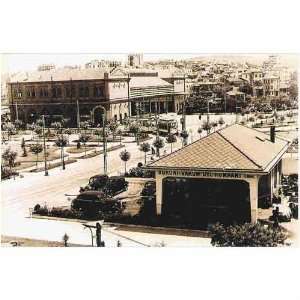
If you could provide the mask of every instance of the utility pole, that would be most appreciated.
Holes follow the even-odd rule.
[[[16,120],[18,121],[19,120],[18,115],[18,109],[17,100],[15,104],[16,114]]]
[[[43,129],[43,138],[44,154],[44,162],[45,168],[44,166],[45,170],[45,176],[48,176],[49,175],[47,165],[47,159],[46,148],[45,133],[45,115],[42,115],[43,126],[42,131]]]
[[[209,124],[209,98],[207,98],[207,124]]]
[[[106,111],[104,107],[103,108],[104,113],[103,116],[103,150],[104,166],[104,175],[108,174],[107,173],[107,149],[106,132]]]
[[[154,103],[156,104],[155,115],[156,129],[156,136],[158,139],[159,135],[158,120],[157,109],[157,102]]]
[[[77,106],[77,125],[79,131],[80,129],[80,115],[79,106],[79,102],[77,98],[76,102]]]
[[[128,116],[131,117],[131,110],[130,95],[130,88],[129,84],[130,80],[130,74],[128,73],[127,88],[127,92],[128,108]]]
[[[182,108],[182,131],[186,130],[186,116],[185,112],[186,106],[186,84],[185,73],[184,75],[184,100]]]

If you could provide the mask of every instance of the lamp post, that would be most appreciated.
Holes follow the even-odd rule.
[[[94,113],[97,108],[101,108],[103,111],[104,112],[103,117],[103,151],[104,167],[103,165],[104,171],[104,175],[108,174],[107,173],[107,148],[106,131],[106,120],[107,112],[105,108],[101,105],[98,105],[94,107],[91,113],[93,116],[93,120],[94,118]]]
[[[45,115],[42,115],[43,125],[42,129],[43,133],[43,140],[44,152],[44,156],[45,172],[45,176],[48,176],[49,175],[48,171],[47,162],[46,145],[45,136]]]
[[[93,237],[94,239],[92,228],[95,228],[96,230],[96,243],[97,247],[105,247],[105,244],[103,240],[102,242],[102,228],[104,221],[105,220],[100,220],[102,221],[97,222],[95,226],[94,225],[82,224],[85,228],[88,228],[90,230],[92,243],[92,247],[94,246],[93,241]]]

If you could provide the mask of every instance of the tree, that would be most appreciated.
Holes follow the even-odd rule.
[[[259,223],[254,224],[250,223],[246,223],[241,225],[234,225],[226,227],[220,223],[216,223],[210,230],[211,238],[211,243],[213,246],[226,247],[275,247],[279,245],[284,245],[287,235],[279,228],[275,228],[271,225],[265,226]]]
[[[221,128],[225,123],[225,122],[223,118],[221,116],[218,121],[218,123],[220,126]]]
[[[212,126],[210,125],[212,124],[206,121],[205,120],[202,124],[202,129],[206,131],[207,133],[208,134],[209,134]]]
[[[43,128],[39,126],[35,126],[34,132],[39,136],[41,135],[43,131],[42,129]]]
[[[8,139],[9,141],[11,137],[11,135],[17,134],[16,133],[16,129],[15,125],[11,123],[7,123],[5,126],[5,129],[3,129],[7,131]]]
[[[8,148],[3,152],[2,157],[2,158],[6,163],[9,167],[11,172],[12,168],[13,166],[14,168],[16,158],[17,156],[17,152],[13,151],[10,147]]]
[[[90,137],[89,135],[83,134],[79,137],[79,142],[83,143],[84,145],[85,153],[85,157],[86,155],[86,143],[89,141]]]
[[[212,126],[214,129],[214,133],[216,129],[216,128],[218,125],[218,123],[216,122],[212,122]]]
[[[62,135],[58,137],[55,142],[56,146],[58,146],[61,150],[61,157],[62,165],[62,169],[65,170],[64,152],[64,146],[65,148],[68,142],[66,137]]]
[[[183,130],[180,134],[181,138],[182,136],[183,146],[187,145],[187,140],[189,135],[187,131],[185,130]]]
[[[51,127],[55,129],[56,130],[56,134],[61,134],[62,132],[62,126],[61,122],[53,122],[52,124],[51,122]]]
[[[18,131],[23,128],[24,124],[21,120],[16,120],[14,123],[16,130]]]
[[[119,126],[119,124],[115,121],[111,121],[108,125],[109,130],[112,132],[113,136],[113,140],[115,140],[116,133]]]
[[[43,121],[42,119],[38,119],[36,122],[36,125],[42,127],[43,127],[44,122]]]
[[[23,152],[22,157],[27,157],[28,153],[27,155],[27,151],[26,146],[23,148]]]
[[[199,135],[199,136],[201,139],[202,129],[200,126],[197,131]]]
[[[30,151],[33,153],[37,155],[36,163],[36,167],[38,163],[38,158],[39,152],[40,154],[43,150],[43,148],[41,144],[36,143],[36,144],[31,145],[30,147]]]
[[[129,132],[133,133],[135,137],[135,142],[136,140],[137,144],[139,144],[138,140],[139,130],[140,132],[140,127],[138,123],[136,122],[134,122],[130,124],[129,127]]]
[[[83,121],[85,122],[80,122],[80,129],[81,127],[84,131],[86,135],[86,131],[90,128],[90,123],[87,121]]]
[[[144,162],[146,165],[146,160],[147,152],[151,151],[150,150],[150,144],[146,142],[145,142],[141,144],[139,148],[140,151],[144,152]]]
[[[35,127],[35,125],[33,124],[27,124],[27,129],[31,131],[31,138],[33,141],[33,135]]]
[[[72,133],[71,129],[70,128],[66,128],[63,132],[64,134],[68,135],[68,146],[69,144],[69,140],[70,136]]]
[[[98,147],[100,143],[100,136],[102,136],[103,131],[100,129],[95,129],[94,133],[97,137],[98,135]]]
[[[159,158],[160,156],[160,149],[164,147],[165,145],[163,139],[159,137],[156,137],[155,142],[154,140],[153,145],[156,149],[156,154]]]
[[[293,112],[291,111],[287,113],[287,117],[291,118],[290,119],[290,121],[293,117]]]
[[[120,145],[121,145],[122,139],[122,133],[123,133],[121,129],[119,129],[118,128],[117,133],[119,136]]]
[[[131,155],[126,149],[124,150],[120,153],[120,157],[123,162],[124,162],[125,170],[125,174],[127,173],[126,168],[127,161],[129,161],[131,156]]]
[[[25,147],[25,140],[23,136],[21,143],[21,148],[24,149]]]
[[[166,139],[166,142],[170,144],[171,146],[171,154],[173,151],[173,142],[174,144],[177,140],[176,136],[172,134],[169,134]]]
[[[254,117],[251,116],[249,119],[249,120],[252,124],[255,120]]]

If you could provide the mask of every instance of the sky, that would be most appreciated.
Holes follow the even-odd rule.
[[[48,54],[35,53],[31,54],[4,54],[2,62],[2,73],[10,72],[11,73],[21,71],[27,71],[36,70],[38,65],[45,64],[49,64],[54,63],[57,67],[61,67],[67,65],[83,65],[88,62],[94,59],[102,59],[119,60],[125,62],[127,61],[127,54],[99,54],[95,53],[89,54]],[[195,54],[144,54],[144,61],[147,61],[163,59],[175,59],[190,58],[195,56]]]
[[[61,54],[50,54],[34,53],[30,54],[26,53],[27,54],[3,54],[1,62],[1,73],[12,73],[22,71],[29,71],[36,70],[39,65],[44,64],[54,64],[58,67],[62,67],[68,65],[83,65],[88,62],[95,59],[102,59],[119,60],[125,62],[127,61],[127,54],[107,54],[103,53],[97,54],[98,53],[82,54],[67,53]],[[208,56],[224,56],[225,54],[213,54],[209,55],[204,53],[200,54],[196,53],[184,54],[180,53],[163,53],[165,54],[157,53],[158,54],[152,53],[150,54],[143,54],[144,58],[144,61],[153,61],[161,59],[187,59],[195,57]],[[226,55],[234,58],[244,56],[252,60],[257,58],[257,62],[261,62],[267,58],[268,54],[226,54]],[[294,58],[293,54],[291,58]]]

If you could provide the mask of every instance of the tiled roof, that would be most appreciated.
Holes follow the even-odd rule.
[[[172,87],[172,84],[168,83],[168,82],[157,77],[131,77],[130,82],[130,87],[133,88],[153,87],[161,86],[165,86]]]
[[[245,170],[254,171],[264,171],[269,165],[287,146],[288,142],[277,137],[274,143],[270,142],[268,135],[241,125],[235,124],[207,136],[148,165],[149,168],[184,168],[207,169]]]
[[[69,69],[57,69],[46,71],[42,71],[26,72],[18,73],[11,77],[11,82],[38,82],[59,81],[67,81],[71,79],[74,80],[83,80],[100,79],[104,79],[104,73],[108,71],[105,69]]]

